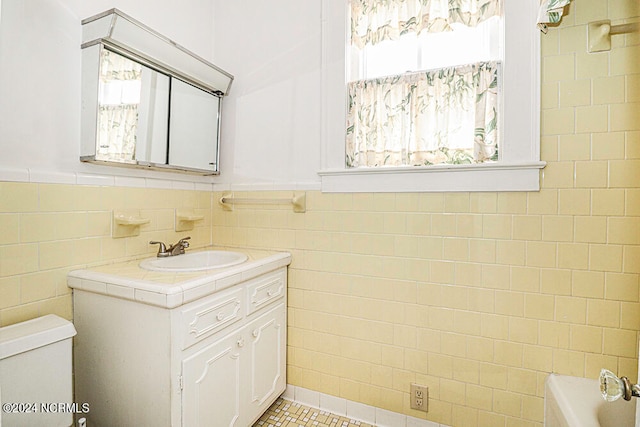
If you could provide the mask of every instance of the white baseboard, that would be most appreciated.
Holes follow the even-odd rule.
[[[424,420],[356,402],[311,390],[301,387],[288,384],[286,389],[281,397],[299,404],[316,408],[337,415],[346,417],[373,425],[377,427],[448,427],[448,426],[430,421]]]

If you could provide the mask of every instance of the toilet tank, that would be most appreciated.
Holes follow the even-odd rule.
[[[83,406],[73,405],[72,376],[72,337],[77,333],[72,323],[55,315],[47,315],[42,317],[0,328],[0,401],[2,405],[0,411],[0,426],[45,426],[49,427],[60,426],[68,427],[73,424],[73,412],[82,412]]]

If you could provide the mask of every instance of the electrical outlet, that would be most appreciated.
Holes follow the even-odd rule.
[[[410,405],[411,409],[415,409],[421,411],[428,412],[428,388],[429,387],[412,383],[410,385]]]

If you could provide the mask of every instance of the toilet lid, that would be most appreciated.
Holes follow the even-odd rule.
[[[73,337],[77,333],[72,323],[56,315],[48,315],[0,328],[0,360],[40,347]]]

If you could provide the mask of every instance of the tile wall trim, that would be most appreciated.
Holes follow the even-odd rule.
[[[92,174],[81,172],[66,172],[39,170],[26,168],[12,168],[0,167],[0,181],[57,184],[125,187],[188,190],[213,192],[213,184],[210,177],[183,176],[186,179],[170,179],[154,177],[141,177],[133,176]]]
[[[287,384],[287,388],[281,397],[303,405],[313,407],[340,416],[346,417],[373,425],[377,427],[449,427],[445,425],[405,415],[375,407],[311,390],[301,387]]]
[[[214,183],[213,186],[215,192],[226,191],[236,191],[240,192],[247,191],[287,191],[291,190],[306,191],[321,191],[321,181],[317,182],[289,182],[275,183],[277,182],[269,183],[243,183],[239,184],[219,183]]]
[[[77,185],[109,186],[143,188],[168,189],[206,191],[212,192],[221,191],[286,191],[290,190],[305,191],[321,190],[321,182],[288,182],[244,183],[240,184],[218,183],[213,182],[214,177],[191,175],[177,175],[175,180],[165,174],[157,175],[162,172],[138,170],[134,172],[142,175],[134,176],[130,170],[129,175],[123,174],[95,174],[83,172],[64,172],[25,168],[11,168],[0,166],[0,181]],[[155,176],[141,176],[151,172]]]

